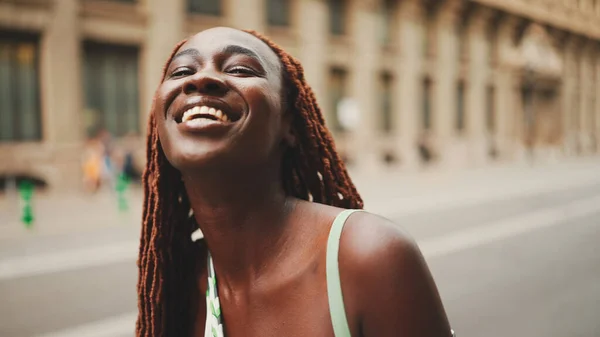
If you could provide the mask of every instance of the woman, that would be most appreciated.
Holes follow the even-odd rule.
[[[434,283],[416,244],[388,220],[365,212],[343,211],[347,209],[362,209],[363,203],[338,155],[312,91],[307,85],[299,62],[258,33],[217,27],[200,33],[177,45],[163,70],[163,80],[156,92],[149,124],[147,166],[144,175],[145,200],[139,262],[139,313],[136,336],[325,336],[346,337],[371,336],[438,337],[451,336],[451,331]],[[189,237],[199,227],[205,238],[194,243]]]

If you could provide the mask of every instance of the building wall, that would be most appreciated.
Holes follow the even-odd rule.
[[[533,152],[540,158],[591,154],[597,152],[600,133],[600,99],[595,98],[599,92],[600,2],[565,0],[435,0],[221,0],[218,14],[191,13],[189,0],[0,0],[0,36],[18,39],[24,34],[37,40],[36,60],[39,101],[39,108],[40,137],[36,139],[5,139],[0,142],[0,175],[28,174],[44,179],[55,189],[79,188],[81,179],[81,156],[89,131],[87,127],[91,97],[100,96],[99,110],[122,121],[137,119],[136,131],[117,141],[135,144],[140,165],[144,157],[143,140],[151,98],[160,78],[161,68],[173,45],[190,34],[218,25],[257,30],[268,35],[303,62],[307,78],[314,90],[342,154],[356,170],[371,172],[420,168],[427,165],[442,169],[486,165],[494,161],[516,161]],[[122,80],[117,55],[112,70],[100,71],[102,79],[90,78],[87,47],[90,43],[105,46],[108,60],[113,50],[134,50],[136,70]],[[358,124],[344,130],[344,120],[337,121],[336,104],[340,98],[359,115]],[[124,96],[109,89],[114,81],[136,84],[135,91]],[[267,7],[286,8],[290,16],[269,17]],[[22,54],[16,46],[12,57],[19,66]],[[122,119],[120,109],[127,109],[128,119]],[[100,85],[102,96],[89,88]],[[120,100],[118,105],[110,104],[113,96]]]

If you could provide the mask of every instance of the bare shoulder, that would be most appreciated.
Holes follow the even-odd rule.
[[[435,284],[425,261],[414,239],[398,225],[388,219],[366,212],[359,212],[351,215],[347,221],[341,238],[339,256],[341,282],[347,313],[355,318],[351,320],[359,323],[362,336],[434,336],[445,337],[450,336],[450,328]]]
[[[395,270],[400,267],[408,268],[422,258],[415,240],[397,224],[381,216],[366,212],[357,212],[350,216],[345,225],[340,246],[340,259],[354,261],[353,266],[359,272],[376,272],[379,268],[383,273],[393,266]]]

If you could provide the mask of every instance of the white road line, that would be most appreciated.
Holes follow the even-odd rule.
[[[440,237],[418,242],[426,258],[434,258],[486,244],[540,229],[557,225],[567,220],[593,214],[600,211],[600,195],[596,197],[575,201],[562,206],[547,208],[523,215],[460,231]],[[70,328],[36,337],[100,337],[133,336],[137,311],[123,315]],[[127,244],[111,246],[111,252],[107,254],[102,251],[102,258],[92,256],[92,249],[80,252],[63,253],[71,258],[70,264],[63,266],[55,263],[52,270],[65,270],[70,268],[92,264],[99,265],[121,260],[135,258],[137,244]],[[12,275],[31,275],[40,273],[23,269],[19,273],[13,271]],[[76,256],[84,256],[84,262],[72,258]],[[30,262],[30,269],[34,267],[36,263]],[[51,260],[56,261],[57,257],[53,256]],[[106,257],[110,257],[110,261],[105,261]],[[42,259],[35,262],[41,263]]]
[[[137,316],[137,312],[135,312],[126,314],[78,326],[55,332],[50,333],[37,336],[38,337],[118,337],[133,336],[135,331],[135,323]]]
[[[139,242],[126,242],[82,249],[72,250],[55,253],[31,256],[11,258],[0,260],[0,281],[17,278],[34,276],[48,273],[52,273],[71,270],[88,267],[106,265],[113,263],[128,261],[128,260],[135,261],[138,252]]]
[[[527,233],[536,230],[561,224],[570,219],[582,217],[593,214],[600,211],[600,196],[590,198],[571,202],[562,206],[542,209],[527,214],[505,219],[485,225],[474,227],[439,237],[426,240],[419,242],[420,249],[426,258],[433,258],[446,255],[471,248]],[[600,218],[598,223],[600,226]]]
[[[379,201],[375,205],[370,205],[369,199],[365,201],[367,206],[366,209],[393,219],[399,217],[417,213],[444,211],[459,208],[473,207],[487,203],[497,201],[536,196],[549,193],[559,193],[566,190],[583,188],[599,184],[600,180],[595,176],[591,179],[585,176],[581,178],[572,178],[549,185],[545,185],[545,181],[540,181],[531,183],[525,182],[521,184],[514,184],[511,186],[495,185],[481,189],[472,190],[467,188],[459,198],[455,192],[444,192],[431,195],[413,196],[408,197],[390,198]]]

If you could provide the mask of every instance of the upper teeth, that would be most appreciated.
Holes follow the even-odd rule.
[[[182,123],[190,120],[194,117],[198,115],[206,115],[206,114],[214,116],[219,120],[225,122],[229,121],[229,117],[220,110],[205,106],[196,106],[184,112],[182,119]]]

